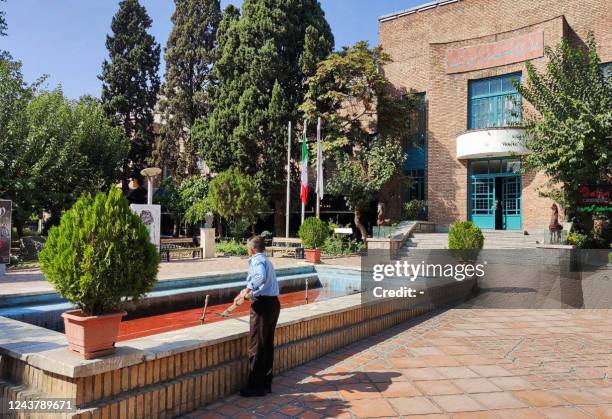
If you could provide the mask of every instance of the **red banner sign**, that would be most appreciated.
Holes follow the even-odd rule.
[[[539,31],[517,37],[492,43],[468,47],[452,50],[447,53],[447,73],[451,74],[477,70],[505,65],[542,57],[544,53],[543,31]]]

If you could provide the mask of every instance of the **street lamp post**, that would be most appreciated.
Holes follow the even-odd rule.
[[[147,179],[147,204],[152,206],[153,200],[153,179],[161,174],[162,170],[156,167],[150,167],[144,169],[139,173]]]

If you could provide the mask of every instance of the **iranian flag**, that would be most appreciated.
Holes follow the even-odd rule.
[[[306,140],[306,126],[304,129],[302,140],[302,149],[301,153],[302,155],[300,165],[301,175],[301,179],[300,198],[303,204],[306,205],[308,196],[308,148]]]

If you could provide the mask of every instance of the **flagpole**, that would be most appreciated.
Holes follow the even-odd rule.
[[[305,205],[304,201],[302,201],[301,206],[301,221],[302,225],[305,219]],[[304,121],[303,132],[303,141],[304,141],[306,137],[307,122],[306,118]]]
[[[291,137],[292,125],[290,120],[288,123],[288,137],[287,160],[287,174],[286,197],[286,224],[285,229],[286,237],[289,238],[290,226],[290,187],[291,165]]]
[[[316,202],[316,217],[320,219],[320,208],[321,198],[320,196],[322,168],[320,144],[321,124],[321,119],[322,118],[318,117],[317,126],[317,171]]]

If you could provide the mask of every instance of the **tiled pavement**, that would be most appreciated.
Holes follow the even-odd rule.
[[[285,373],[275,379],[274,393],[263,398],[244,399],[234,394],[186,417],[192,418],[270,418],[375,417],[436,418],[612,418],[612,310],[492,310],[454,309],[406,323]]]

